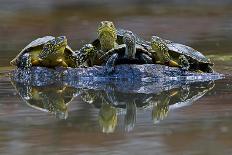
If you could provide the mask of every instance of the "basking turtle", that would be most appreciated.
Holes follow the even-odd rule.
[[[77,67],[83,66],[87,67],[91,67],[88,65],[92,63],[94,54],[96,51],[95,47],[91,44],[87,44],[83,46],[80,50],[76,51],[74,51],[74,52],[70,50],[66,52],[65,52],[64,56],[66,64],[70,67],[76,68]]]
[[[114,70],[114,66],[117,64],[149,64],[153,63],[151,53],[149,53],[147,49],[140,45],[136,43],[136,36],[130,31],[126,31],[123,36],[123,43],[125,44],[122,44],[110,50],[103,55],[103,56],[99,58],[104,60],[102,61],[107,61],[106,64],[107,70],[110,72]]]
[[[104,61],[102,60],[104,59],[99,59],[100,57],[110,50],[118,47],[118,45],[124,44],[123,37],[126,31],[128,30],[120,29],[116,29],[112,21],[102,21],[99,26],[97,31],[98,37],[92,43],[92,45],[96,48],[95,55],[93,59],[94,60],[90,66],[97,65],[101,65],[106,62]],[[136,44],[146,47],[148,47],[148,45],[146,45],[146,41],[145,41],[136,35],[135,34],[135,38]]]
[[[153,36],[151,40],[151,53],[153,53],[156,61],[156,63],[164,64],[173,67],[180,67],[186,70],[203,72],[212,73],[213,71],[214,70],[210,67],[214,65],[213,64],[210,60],[201,53],[194,49],[188,46],[163,39],[157,36]]]
[[[10,63],[15,66],[25,68],[23,67],[39,66],[50,67],[54,67],[59,66],[68,67],[68,65],[65,61],[67,61],[67,57],[66,60],[65,59],[64,55],[69,55],[69,53],[73,53],[72,49],[67,45],[67,40],[65,36],[54,37],[52,36],[44,36],[46,37],[39,38],[33,41],[24,48]],[[69,64],[71,66],[76,66],[73,64]]]

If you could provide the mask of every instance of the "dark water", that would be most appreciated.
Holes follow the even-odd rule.
[[[205,154],[218,154],[232,154],[232,128],[231,124],[232,112],[232,79],[230,75],[232,71],[232,45],[232,4],[230,0],[216,1],[196,1],[192,2],[181,0],[174,0],[167,2],[146,0],[109,2],[105,1],[100,2],[84,1],[47,1],[12,1],[2,0],[0,7],[0,72],[0,154],[128,154]],[[108,90],[98,90],[80,89],[68,86],[58,85],[46,87],[32,87],[28,89],[33,90],[35,99],[29,101],[23,90],[27,90],[27,87],[11,82],[9,78],[2,75],[5,71],[10,70],[9,61],[28,43],[35,38],[46,35],[67,35],[71,48],[76,49],[96,37],[96,28],[100,20],[113,20],[116,26],[132,30],[147,39],[153,34],[188,45],[197,49],[211,58],[214,63],[216,71],[226,74],[226,78],[218,81],[193,84],[185,86],[168,87],[164,90],[145,94],[140,88],[140,93],[119,91],[110,86]],[[116,106],[107,106],[114,101]]]

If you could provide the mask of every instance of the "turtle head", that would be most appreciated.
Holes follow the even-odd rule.
[[[75,52],[73,58],[75,58],[75,63],[76,61],[77,66],[82,65],[88,60],[93,57],[94,57],[94,55],[96,51],[95,47],[91,44],[87,44],[83,46],[79,51]]]
[[[168,51],[168,48],[165,43],[160,37],[156,36],[152,36],[151,43],[152,50],[157,51],[155,52],[163,51],[161,52],[165,51]]]
[[[58,55],[62,54],[61,55],[63,54],[65,49],[67,45],[67,38],[64,36],[60,36],[58,37],[57,37],[53,39],[48,41],[44,46],[42,51],[40,55],[40,58],[43,58],[41,59],[45,58],[51,54],[60,54]]]
[[[96,51],[95,47],[91,44],[87,44],[83,46],[80,50],[81,53],[84,53],[84,55],[89,56],[93,56],[94,55]]]
[[[114,22],[108,21],[102,21],[99,26],[98,29],[98,36],[101,37],[101,36],[108,35],[108,36],[114,38],[112,39],[116,39],[117,38],[116,33],[116,29],[113,23]]]
[[[54,46],[54,48],[56,51],[60,49],[61,48],[65,48],[67,45],[67,38],[64,36],[60,36],[55,38],[53,43],[52,43]]]
[[[32,66],[31,59],[31,57],[29,53],[26,53],[22,55],[17,58],[13,59],[10,63],[12,65],[16,66],[20,68],[28,68]]]
[[[126,50],[125,54],[126,58],[128,56],[130,58],[135,58],[136,51],[135,46],[136,42],[136,38],[134,34],[132,33],[134,32],[128,31],[127,30],[123,36],[123,41],[125,45],[126,43]]]
[[[117,31],[113,23],[114,22],[108,21],[102,21],[99,26],[97,31],[98,35],[98,39],[100,40],[101,47],[103,51],[106,51],[112,49],[114,47],[116,39],[117,39],[117,34],[116,30]]]

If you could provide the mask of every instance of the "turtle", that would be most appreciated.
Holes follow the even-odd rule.
[[[112,21],[101,21],[97,30],[97,39],[94,40],[91,44],[96,48],[94,57],[91,65],[89,66],[97,65],[101,65],[106,62],[101,59],[99,59],[100,57],[110,50],[118,47],[118,45],[124,44],[123,38],[124,34],[129,30],[121,29],[116,29]],[[138,35],[134,34],[135,36],[136,44],[138,44],[145,47],[148,47],[148,45],[146,45],[146,41],[139,37]]]
[[[123,40],[124,44],[119,45],[105,53],[100,59],[103,59],[103,61],[106,61],[106,67],[108,72],[110,72],[114,71],[114,66],[117,64],[152,64],[153,62],[151,53],[145,48],[141,45],[136,43],[136,36],[130,31],[126,31],[123,36]]]
[[[72,68],[81,67],[90,67],[89,64],[91,64],[93,60],[94,54],[96,51],[95,47],[91,44],[85,44],[80,50],[74,51],[74,52],[70,50],[66,52],[64,56],[65,60],[65,61],[69,67],[74,67]]]
[[[188,46],[170,41],[170,40],[163,39],[157,36],[152,36],[151,41],[151,47],[150,52],[153,53],[154,59],[155,59],[155,63],[158,63],[166,65],[173,67],[179,67],[185,70],[192,71],[201,72],[212,73],[214,72],[212,68],[213,64],[210,60],[209,58],[208,58],[198,51]]]
[[[68,67],[69,63],[70,66],[75,66],[76,65],[69,62],[68,63],[67,65],[66,60],[67,62],[70,57],[66,56],[71,54],[69,53],[73,53],[72,49],[67,45],[67,38],[64,36],[55,37],[51,36],[44,36],[46,37],[39,38],[33,41],[24,48],[21,51],[9,64],[14,65],[21,68],[27,68],[33,66],[38,66],[51,67],[51,68],[59,66]]]

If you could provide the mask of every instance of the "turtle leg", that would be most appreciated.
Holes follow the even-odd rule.
[[[180,66],[176,61],[170,60],[169,59],[168,64],[170,67],[179,67]]]
[[[154,63],[157,64],[161,64],[160,58],[158,56],[156,51],[151,49],[148,51],[150,52]]]
[[[214,71],[211,66],[208,65],[206,68],[206,72],[209,73],[213,73]]]
[[[31,61],[31,57],[29,53],[27,53],[23,54],[22,56],[20,56],[19,60],[21,61],[19,62],[18,63],[18,67],[23,68],[30,68],[32,65]]]
[[[203,71],[198,69],[197,71],[196,69],[196,73],[205,73]]]
[[[112,73],[113,72],[115,68],[116,62],[117,61],[119,57],[118,53],[116,53],[112,55],[106,63],[106,69],[108,73]]]
[[[68,67],[68,66],[65,61],[64,62],[61,58],[56,60],[59,65],[60,66],[64,67]]]
[[[146,64],[152,64],[153,62],[152,58],[147,55],[148,54],[141,53],[139,56],[139,60],[140,60]]]
[[[32,65],[35,66],[39,66],[41,62],[40,61],[39,59],[35,60],[32,60]]]
[[[176,61],[172,60],[168,52],[169,51],[167,51],[163,53],[163,56],[164,64],[166,64],[171,67],[179,67],[180,66]]]
[[[188,59],[183,55],[180,55],[179,57],[180,67],[184,70],[188,70],[190,66]]]

